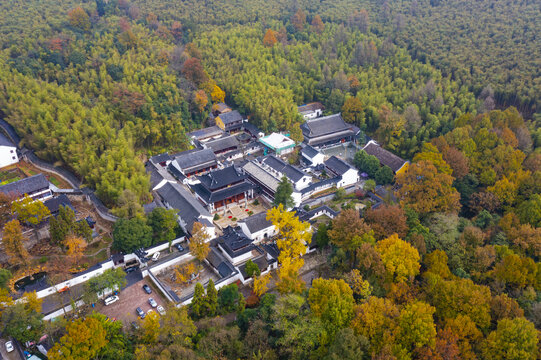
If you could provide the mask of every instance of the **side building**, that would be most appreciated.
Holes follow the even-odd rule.
[[[360,129],[353,125],[345,123],[340,114],[340,113],[318,118],[312,120],[308,120],[303,124],[301,124],[301,129],[303,133],[305,143],[316,148],[322,148],[348,142],[356,142],[357,139],[360,133]]]
[[[180,184],[168,182],[156,191],[166,208],[177,210],[178,222],[184,232],[191,235],[192,233],[194,223],[199,222],[205,226],[207,234],[212,238],[216,237],[215,228],[212,222],[213,218],[209,211],[203,207],[195,197]]]
[[[406,170],[408,166],[409,162],[383,148],[373,140],[370,140],[363,148],[362,150],[366,151],[367,154],[375,156],[379,161],[382,166],[387,165],[396,175]]]
[[[218,165],[216,157],[212,149],[194,149],[182,152],[176,155],[169,165],[169,171],[178,178],[186,177],[190,177],[194,175],[201,175],[206,173],[211,170],[216,169]]]
[[[17,154],[17,148],[7,137],[0,133],[0,168],[2,168],[20,162]]]
[[[313,119],[321,116],[322,115],[325,108],[324,107],[320,102],[314,102],[306,104],[299,106],[298,107],[298,111],[305,120]]]
[[[228,132],[235,132],[240,130],[244,121],[243,116],[236,110],[226,112],[219,115],[215,118],[216,125],[222,130]]]
[[[45,201],[46,200],[53,197],[49,182],[43,174],[39,174],[26,178],[1,186],[0,187],[0,192],[20,199],[26,195],[35,200]]]

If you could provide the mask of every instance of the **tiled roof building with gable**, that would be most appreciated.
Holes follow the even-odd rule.
[[[304,136],[304,142],[314,147],[323,147],[346,142],[355,141],[361,131],[354,125],[346,124],[339,113],[307,121],[300,126]]]
[[[362,148],[367,153],[376,157],[379,161],[381,165],[385,165],[389,167],[395,174],[405,170],[406,166],[409,162],[405,160],[385,149],[380,146],[375,141],[371,140]]]
[[[245,174],[233,166],[222,169],[213,171],[203,176],[198,176],[199,183],[190,185],[197,197],[207,208],[211,213],[219,210],[224,210],[230,205],[241,203],[246,203],[248,199],[253,197],[254,185],[247,181]]]

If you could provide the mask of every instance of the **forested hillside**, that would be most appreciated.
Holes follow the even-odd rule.
[[[227,99],[265,130],[288,130],[294,138],[301,139],[296,105],[311,101],[323,101],[328,113],[343,111],[347,118],[401,156],[411,158],[424,142],[453,129],[453,120],[463,114],[490,110],[496,106],[515,105],[529,117],[534,112],[539,98],[539,57],[538,21],[526,22],[537,17],[539,9],[530,2],[506,3],[446,1],[378,2],[330,1],[225,1],[100,1],[81,2],[6,2],[0,5],[5,14],[0,21],[2,83],[18,84],[2,92],[3,113],[25,137],[25,142],[44,158],[72,168],[109,204],[114,204],[123,189],[130,189],[144,202],[148,197],[148,183],[139,159],[141,155],[164,150],[181,150],[188,147],[183,132],[200,126],[212,102],[213,77],[226,92]],[[528,125],[536,147],[541,143],[539,125],[534,121]],[[52,93],[51,99],[46,99],[38,93]],[[105,139],[115,139],[115,145]]]
[[[264,130],[288,132],[294,140],[302,140],[297,105],[313,101],[323,102],[327,114],[338,112],[387,149],[411,162],[395,174],[376,157],[360,149],[354,157],[355,166],[370,177],[352,195],[339,188],[329,203],[339,213],[334,219],[319,217],[313,240],[319,249],[304,257],[311,226],[281,207],[270,209],[267,217],[279,231],[275,241],[279,269],[265,276],[253,262],[244,269],[253,282],[239,288],[236,283],[218,289],[193,270],[174,268],[179,283],[197,282],[191,306],[171,307],[124,327],[87,307],[76,321],[42,322],[41,302],[27,293],[26,302],[14,303],[7,288],[11,274],[0,268],[0,331],[21,341],[37,340],[46,332],[56,344],[50,352],[50,359],[264,359],[535,360],[539,358],[541,319],[541,100],[540,61],[541,10],[537,1],[485,0],[295,0],[9,0],[0,3],[0,113],[39,157],[72,170],[110,206],[120,218],[113,231],[115,246],[129,244],[129,250],[178,236],[175,211],[158,208],[147,216],[139,204],[151,200],[150,181],[143,165],[149,155],[189,149],[186,132],[205,127],[212,105],[224,100]],[[5,227],[2,241],[11,259],[24,249],[19,221],[12,221]],[[190,245],[201,267],[208,253],[207,238],[198,231]],[[4,196],[2,222],[13,215]],[[54,232],[70,233],[68,227],[52,220]]]

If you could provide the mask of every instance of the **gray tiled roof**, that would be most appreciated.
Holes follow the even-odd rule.
[[[44,202],[44,204],[49,210],[51,214],[56,214],[59,210],[60,206],[68,207],[75,211],[71,202],[68,197],[64,194],[59,195],[59,196],[49,199]]]
[[[151,157],[150,160],[152,162],[155,164],[159,164],[159,163],[168,161],[172,160],[172,157],[166,152]]]
[[[175,161],[181,169],[185,172],[197,171],[201,168],[210,167],[208,166],[216,165],[216,157],[212,149],[195,149],[186,151],[179,154],[175,156]]]
[[[231,135],[229,136],[223,137],[218,139],[212,140],[205,143],[205,147],[212,149],[214,153],[217,153],[230,148],[238,148],[239,144],[239,142],[235,136]]]
[[[177,210],[180,217],[186,224],[187,228],[191,231],[194,222],[198,221],[199,216],[203,216],[210,217],[210,214],[193,195],[183,188],[183,186],[177,183],[167,183],[156,191],[165,203],[166,203],[171,207]]]
[[[348,170],[353,169],[353,167],[349,165],[349,164],[335,156],[332,156],[324,162],[325,166],[326,167],[331,171],[337,175],[342,175],[348,171]]]
[[[230,227],[225,228],[223,235],[218,238],[217,242],[227,253],[231,258],[233,258],[252,251],[256,247],[252,244],[252,240],[247,237],[241,232],[229,226]]]
[[[218,126],[212,126],[210,127],[209,127],[193,131],[186,135],[190,138],[195,138],[196,140],[205,139],[211,137],[217,136],[224,133],[223,132]]]
[[[11,194],[9,193],[20,195],[29,194],[40,190],[44,190],[49,188],[49,182],[43,174],[38,174],[33,176],[26,178],[1,186],[0,187],[0,192],[7,194]]]
[[[233,196],[241,194],[250,190],[254,188],[252,184],[246,181],[225,188],[217,191],[211,191],[203,186],[202,184],[195,184],[190,187],[208,204],[224,200]]]
[[[236,170],[235,166],[230,166],[223,169],[213,171],[205,175],[197,177],[205,188],[212,190],[218,189],[228,185],[236,183],[242,181],[247,177],[245,175]]]
[[[175,181],[172,175],[163,168],[159,163],[155,163],[150,161],[145,164],[145,168],[146,172],[150,174],[150,179],[152,188],[158,185],[161,181],[165,180],[170,181]]]
[[[304,134],[313,137],[315,137],[350,129],[350,126],[347,125],[342,118],[340,113],[335,114],[311,120],[306,121],[301,128]]]
[[[280,182],[274,177],[261,167],[260,165],[253,161],[250,161],[243,166],[243,168],[250,176],[252,178],[266,185],[270,190],[275,191],[278,187]]]
[[[309,145],[307,145],[302,148],[301,153],[305,155],[309,158],[311,158],[315,157],[319,153],[316,149]]]
[[[370,155],[376,156],[382,165],[389,166],[393,172],[397,171],[404,165],[406,161],[398,156],[385,149],[373,142],[369,142],[363,149],[365,151]]]
[[[272,222],[271,221],[266,219],[267,213],[265,212],[261,212],[263,213],[256,214],[246,218],[240,221],[240,222],[245,223],[249,230],[252,234],[261,230],[268,228],[272,226]]]
[[[235,110],[221,114],[218,116],[222,121],[225,125],[227,125],[234,122],[242,121],[243,119],[242,115],[236,110]]]
[[[0,132],[0,146],[3,146],[16,147],[5,135]]]
[[[206,259],[218,272],[221,277],[226,277],[230,275],[234,272],[234,268],[219,252],[215,247],[211,247]]]
[[[298,107],[298,111],[301,113],[308,113],[313,112],[320,109],[323,110],[325,109],[323,105],[319,102],[313,102],[311,103],[306,104],[299,106]]]
[[[294,182],[301,180],[305,175],[302,171],[293,166],[286,163],[282,160],[272,155],[262,158],[261,162],[266,165],[278,172],[283,173],[286,177]]]

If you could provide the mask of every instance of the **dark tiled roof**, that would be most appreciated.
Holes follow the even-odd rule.
[[[186,151],[179,154],[174,158],[179,167],[185,172],[189,172],[196,171],[203,168],[212,166],[217,164],[215,155],[212,149],[195,149]]]
[[[212,190],[218,189],[226,186],[232,184],[239,182],[245,179],[245,175],[238,172],[234,166],[230,166],[223,169],[213,171],[205,175],[197,177],[201,182],[205,188]]]
[[[313,102],[311,103],[306,104],[299,106],[298,107],[298,111],[301,113],[306,113],[313,112],[320,109],[323,110],[326,108],[319,102]]]
[[[301,153],[305,155],[309,158],[312,158],[319,154],[319,153],[316,149],[309,145],[306,145],[302,148]]]
[[[58,196],[44,201],[44,205],[48,208],[52,215],[58,212],[60,206],[68,207],[75,211],[71,202],[68,197],[64,194],[62,194]]]
[[[243,119],[242,115],[236,110],[235,110],[221,114],[218,116],[222,121],[225,125],[243,120]]]
[[[252,240],[245,236],[242,232],[235,229],[229,226],[224,229],[223,235],[218,238],[217,243],[226,251],[228,255],[232,258],[248,253],[255,249],[254,245],[252,244]]]
[[[261,271],[265,271],[268,267],[269,264],[267,260],[264,256],[261,256],[256,258],[252,259],[252,262],[256,264],[260,270]],[[244,279],[250,278],[246,272],[246,267],[247,263],[245,263],[241,265],[240,264],[239,269],[242,274]]]
[[[188,138],[193,138],[197,140],[205,139],[211,137],[217,136],[224,133],[223,132],[218,126],[212,126],[210,127],[205,128],[197,130],[196,130],[187,134]]]
[[[379,160],[381,164],[390,167],[393,172],[397,171],[403,166],[406,161],[398,156],[383,148],[372,141],[366,145],[363,149],[365,151],[370,155],[375,156]]]
[[[324,162],[325,166],[332,172],[337,175],[342,175],[348,171],[348,170],[353,169],[353,167],[349,165],[349,164],[335,156],[332,156]]]
[[[233,267],[219,252],[215,247],[211,247],[209,253],[206,258],[210,265],[216,269],[222,278],[231,275],[234,271]]]
[[[277,259],[280,253],[280,251],[277,246],[277,245],[273,243],[274,244],[263,244],[261,247],[272,257],[276,259]]]
[[[231,108],[226,104],[222,102],[220,103],[216,103],[218,104],[213,105],[213,109],[214,109],[219,112],[222,112],[227,110],[231,110]]]
[[[306,121],[301,128],[305,134],[314,137],[320,136],[337,132],[346,130],[350,130],[350,126],[346,124],[339,113],[311,120]]]
[[[172,160],[172,157],[166,152],[151,157],[150,160],[152,162],[155,164],[157,164],[168,161]]]
[[[243,125],[244,130],[254,137],[258,137],[260,132],[262,132],[258,127],[251,123],[247,122],[246,121]]]
[[[225,188],[217,191],[212,191],[207,188],[201,184],[197,184],[191,185],[191,188],[208,204],[224,200],[229,198],[243,193],[248,191],[255,186],[246,181],[242,182]]]
[[[194,196],[177,183],[167,183],[156,191],[165,203],[166,202],[170,207],[178,210],[178,214],[185,223],[189,231],[191,231],[194,222],[199,221],[199,216],[211,217],[210,213],[204,208]]]
[[[175,181],[172,175],[167,172],[159,163],[155,163],[150,161],[145,164],[145,168],[146,172],[150,174],[150,180],[152,188],[156,186],[164,180],[171,181]]]
[[[267,212],[261,212],[263,213],[255,214],[240,221],[244,223],[245,223],[249,230],[252,234],[254,233],[272,226],[272,222],[271,221],[266,219],[267,214],[265,213]]]
[[[285,175],[289,179],[296,182],[302,179],[306,175],[302,171],[293,166],[286,163],[282,160],[272,155],[264,157],[261,161],[262,163],[268,166],[276,171],[281,173]]]
[[[230,148],[238,148],[239,144],[239,142],[235,136],[231,135],[229,136],[223,137],[218,139],[212,140],[205,143],[205,147],[212,149],[214,153],[217,153]]]
[[[0,146],[3,146],[16,147],[5,135],[0,132]]]
[[[297,209],[297,215],[301,221],[309,221],[319,213],[322,212],[329,214],[331,219],[335,218],[340,213],[333,210],[329,207],[325,205],[318,207],[309,211],[305,211],[301,209]]]
[[[29,194],[37,191],[42,190],[49,188],[49,182],[43,174],[39,174],[26,178],[1,186],[0,187],[0,192],[7,194],[16,194],[20,195]]]
[[[305,188],[301,189],[301,194],[306,194],[311,192],[318,191],[318,189],[327,188],[331,187],[337,184],[341,180],[341,176],[336,177],[327,179],[314,183],[311,184]]]

